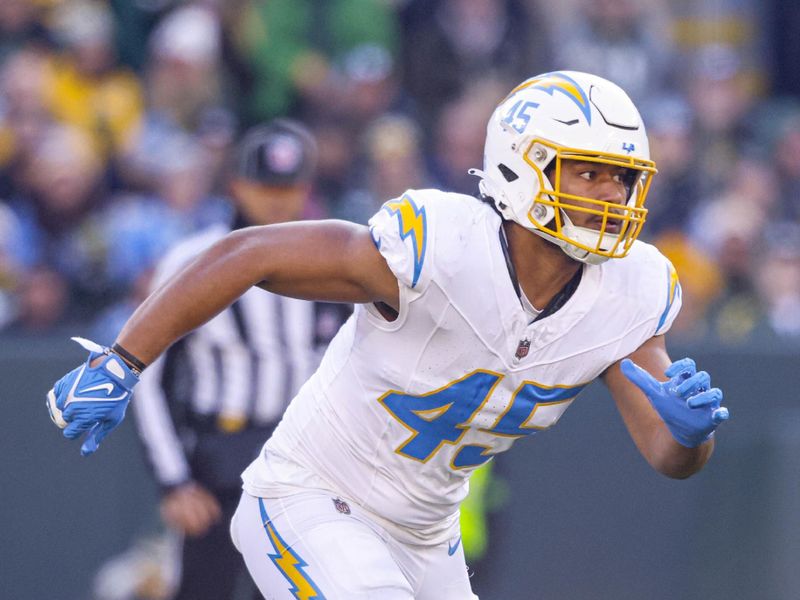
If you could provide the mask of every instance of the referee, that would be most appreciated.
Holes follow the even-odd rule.
[[[181,580],[176,600],[225,600],[231,597],[240,577],[246,577],[243,561],[230,540],[228,526],[241,494],[240,474],[260,450],[295,393],[316,367],[321,352],[349,313],[350,306],[308,302],[286,298],[254,288],[211,321],[177,343],[143,373],[134,405],[137,427],[162,494],[160,510],[166,525],[184,535]],[[302,216],[310,194],[317,146],[309,132],[298,123],[283,119],[249,130],[237,147],[227,173],[227,189],[236,214],[231,227],[216,226],[182,242],[163,259],[155,274],[156,287],[206,248],[235,228],[296,220]],[[254,599],[260,597],[252,586]]]

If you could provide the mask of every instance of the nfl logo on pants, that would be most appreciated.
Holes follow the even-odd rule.
[[[347,503],[339,498],[334,498],[332,500],[335,507],[337,511],[343,514],[348,515],[351,513],[351,509]]]

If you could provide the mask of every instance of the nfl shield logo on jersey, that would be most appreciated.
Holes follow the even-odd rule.
[[[531,343],[529,339],[524,339],[519,342],[515,355],[517,359],[521,359],[527,356],[530,348]]]
[[[334,498],[332,501],[337,511],[343,514],[347,515],[351,514],[351,510],[348,504],[344,501],[339,498]]]

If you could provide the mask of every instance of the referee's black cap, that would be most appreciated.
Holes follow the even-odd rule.
[[[234,176],[273,186],[292,186],[310,181],[314,175],[317,157],[317,147],[314,137],[306,127],[297,121],[281,118],[254,127],[246,131],[236,149],[232,171]]]

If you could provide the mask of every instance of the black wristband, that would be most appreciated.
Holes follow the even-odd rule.
[[[147,365],[140,360],[117,343],[114,343],[110,350],[118,355],[131,367],[140,373],[146,369]]]

